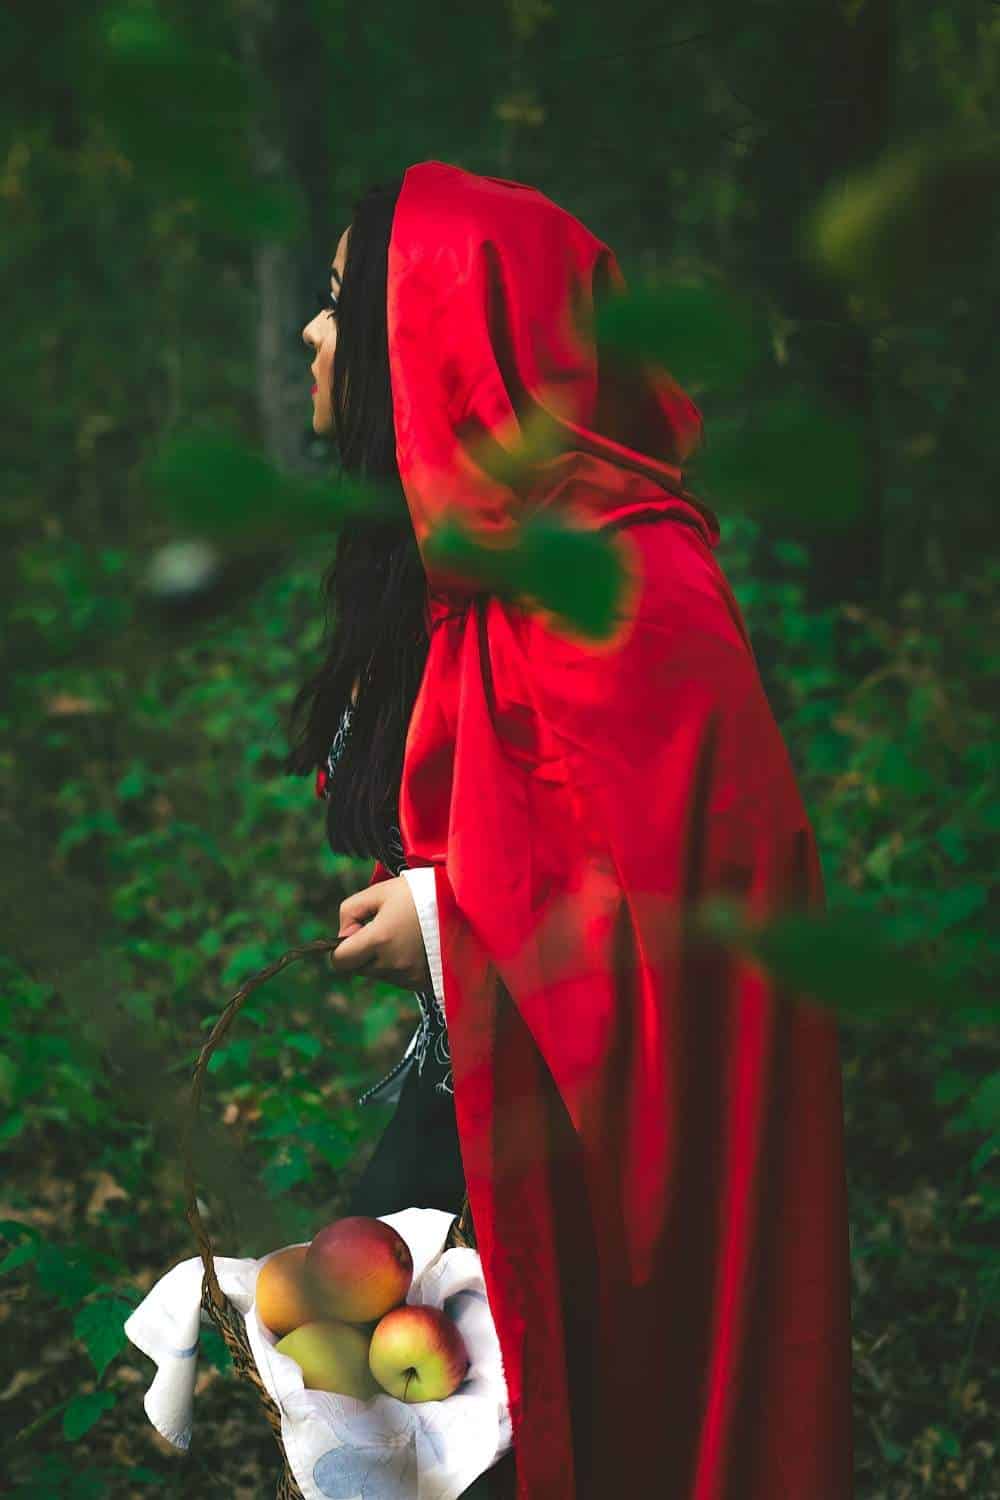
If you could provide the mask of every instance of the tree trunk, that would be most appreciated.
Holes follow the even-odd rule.
[[[245,65],[259,83],[259,96],[267,102],[256,122],[251,142],[254,165],[263,180],[297,184],[305,199],[308,230],[304,239],[262,240],[254,245],[252,259],[257,308],[256,347],[256,387],[259,426],[266,451],[282,469],[300,469],[309,465],[308,441],[311,430],[309,354],[300,332],[313,315],[312,286],[325,280],[324,271],[333,257],[333,226],[329,194],[330,168],[326,122],[325,47],[308,0],[244,0],[240,7],[241,48]]]

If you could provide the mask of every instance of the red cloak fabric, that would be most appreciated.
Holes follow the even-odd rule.
[[[667,1500],[848,1500],[852,1492],[848,1246],[838,1039],[831,1017],[781,990],[751,961],[694,945],[679,934],[677,916],[711,893],[725,893],[759,917],[824,901],[813,834],[760,680],[739,608],[713,554],[720,533],[714,515],[683,491],[681,465],[701,437],[699,410],[661,369],[630,377],[598,356],[586,321],[596,291],[623,285],[610,249],[536,189],[429,161],[407,170],[391,231],[388,277],[389,348],[399,470],[428,575],[431,647],[407,736],[399,821],[408,863],[434,866],[460,1146],[488,1293],[501,1344],[511,1400],[519,1500],[655,1494]],[[530,507],[553,507],[611,531],[630,562],[633,593],[611,642],[576,640],[543,614],[484,594],[427,562],[427,531],[450,510],[500,544]],[[563,445],[522,479],[504,481],[497,461],[540,419]]]

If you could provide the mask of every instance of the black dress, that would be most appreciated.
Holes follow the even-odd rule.
[[[396,1109],[348,1198],[347,1213],[377,1217],[415,1206],[437,1208],[458,1214],[462,1207],[466,1189],[456,1122],[444,1012],[432,992],[417,992],[420,1020],[407,1051],[386,1077],[360,1095],[359,1104],[396,1099]],[[509,1453],[462,1494],[462,1500],[513,1500],[515,1485],[513,1453]],[[390,825],[369,852],[397,876],[406,867],[398,826]],[[350,729],[353,711],[348,705],[327,759],[324,795],[331,795],[335,767]]]

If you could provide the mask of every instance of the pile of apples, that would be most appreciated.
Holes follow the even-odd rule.
[[[446,1399],[463,1382],[471,1362],[456,1323],[442,1309],[406,1304],[413,1274],[412,1256],[406,1242],[391,1226],[376,1218],[353,1216],[336,1220],[318,1232],[309,1245],[276,1252],[259,1270],[256,1285],[256,1310],[259,1321],[277,1337],[276,1351],[291,1357],[301,1368],[305,1387],[366,1399],[385,1392],[407,1403]]]

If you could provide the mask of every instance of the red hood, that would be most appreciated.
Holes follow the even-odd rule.
[[[421,551],[435,522],[451,511],[486,539],[511,530],[528,508],[554,505],[605,526],[636,510],[672,508],[687,511],[712,546],[719,540],[715,514],[684,492],[682,466],[701,440],[702,420],[698,409],[665,370],[647,365],[630,372],[599,357],[592,329],[595,297],[625,284],[613,252],[577,219],[534,188],[431,160],[408,168],[394,216],[388,263],[388,337],[399,471]],[[518,450],[524,434],[544,431],[555,452],[513,485],[497,477],[497,466]],[[434,569],[423,554],[433,596],[467,593],[460,578]]]

